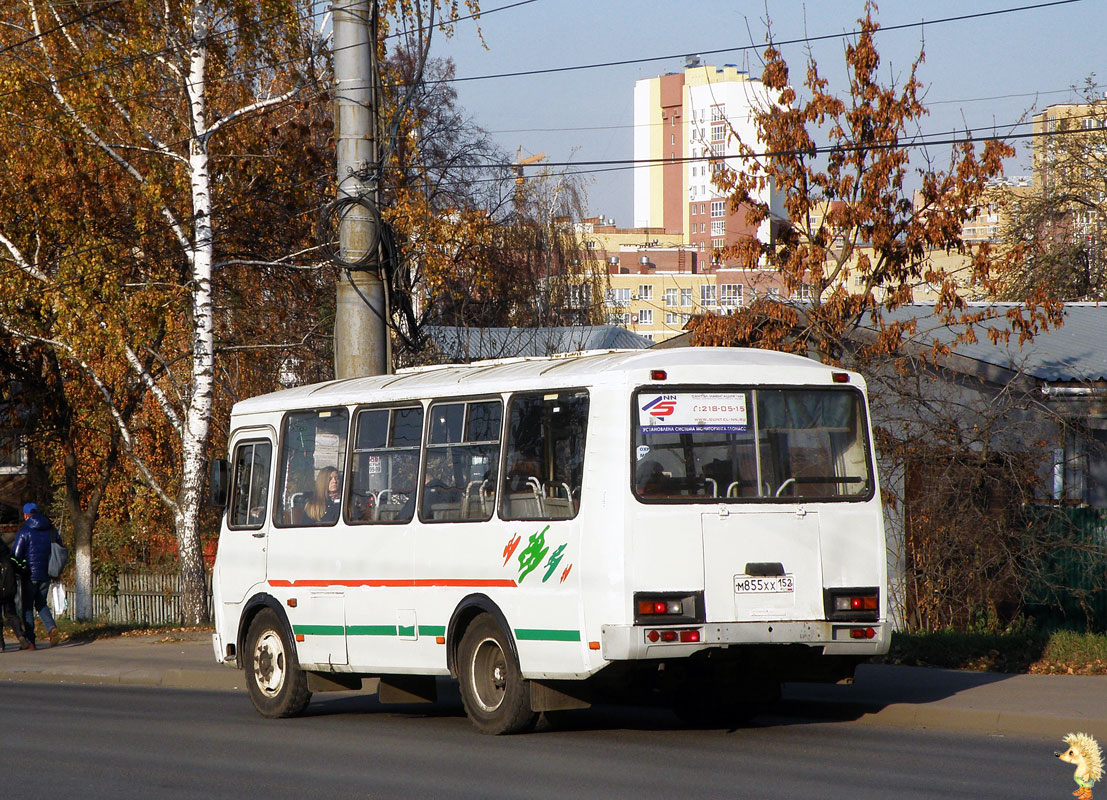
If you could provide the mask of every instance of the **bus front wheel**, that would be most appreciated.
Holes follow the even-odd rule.
[[[519,666],[512,653],[508,636],[490,615],[481,613],[467,628],[459,644],[458,657],[460,692],[467,715],[478,730],[491,735],[516,733],[533,728],[538,716],[530,707],[529,684],[521,676]]]
[[[250,697],[258,712],[268,718],[282,718],[300,715],[309,703],[311,695],[307,688],[307,675],[300,667],[294,647],[280,619],[273,610],[267,608],[259,612],[249,627],[247,638],[248,661],[245,666],[246,681]]]

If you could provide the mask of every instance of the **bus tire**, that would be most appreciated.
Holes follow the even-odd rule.
[[[248,631],[245,669],[248,692],[257,711],[267,718],[282,718],[296,716],[302,713],[310,701],[311,693],[308,689],[306,673],[300,668],[295,649],[281,620],[273,609],[265,608],[260,611],[251,623]]]
[[[516,733],[531,729],[537,722],[538,714],[530,708],[529,683],[522,678],[519,666],[513,654],[508,636],[489,614],[480,614],[470,624],[461,639],[458,651],[458,671],[461,697],[467,714],[475,727],[483,733],[495,735]]]

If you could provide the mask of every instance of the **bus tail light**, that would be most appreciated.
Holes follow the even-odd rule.
[[[655,369],[650,371],[650,376],[651,380],[656,381],[663,381],[667,380],[667,370]]]
[[[866,587],[862,588],[827,589],[825,606],[830,620],[853,621],[876,621],[879,617],[879,590],[875,587]]]
[[[854,628],[850,629],[850,637],[853,639],[874,639],[877,633],[873,627],[868,627],[866,628]]]
[[[653,615],[678,615],[682,613],[682,602],[679,600],[639,600],[637,606],[637,612],[640,616]]]
[[[702,592],[683,593],[667,592],[639,592],[634,594],[633,600],[634,618],[635,624],[668,625],[677,625],[693,623],[700,623],[704,622]]]

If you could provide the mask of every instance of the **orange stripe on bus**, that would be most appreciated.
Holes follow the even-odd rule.
[[[438,579],[360,579],[356,580],[338,579],[303,579],[299,580],[269,579],[269,586],[286,588],[297,587],[326,587],[331,586],[354,587],[388,587],[392,588],[439,587],[464,587],[469,588],[492,587],[513,588],[517,586],[514,579],[459,579],[442,578]]]

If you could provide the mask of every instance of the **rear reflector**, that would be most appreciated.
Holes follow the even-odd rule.
[[[698,643],[702,641],[701,631],[697,629],[650,629],[645,632],[645,636],[648,641],[652,643]]]
[[[651,380],[658,381],[663,381],[667,380],[667,373],[665,370],[655,369],[656,370],[651,370],[650,375]]]
[[[875,629],[871,627],[865,628],[854,628],[850,629],[850,637],[853,639],[871,639],[875,638],[876,633]]]
[[[832,372],[832,381],[836,383],[848,383],[850,380],[849,374],[844,372]]]

